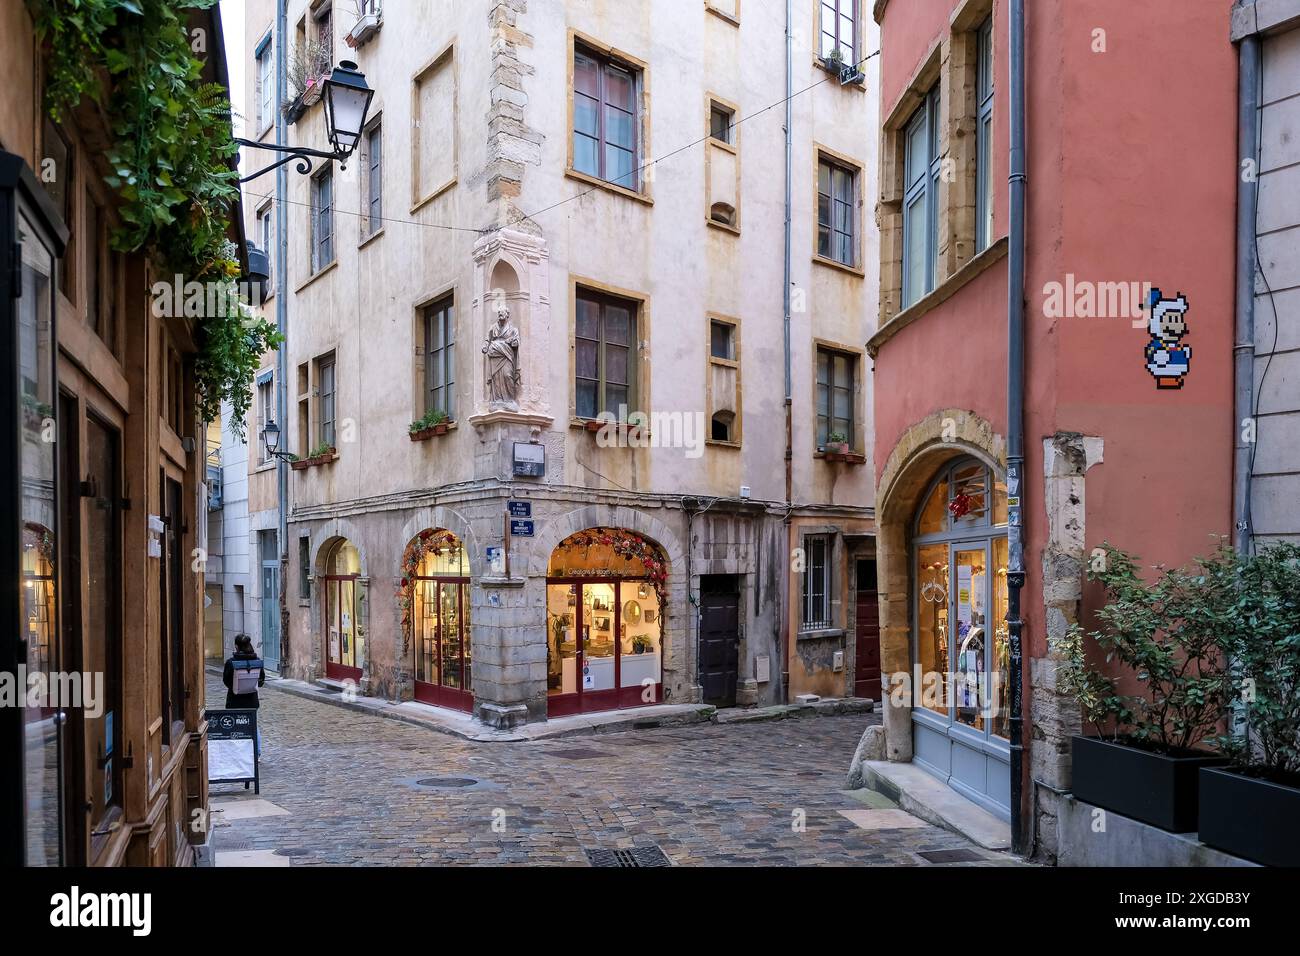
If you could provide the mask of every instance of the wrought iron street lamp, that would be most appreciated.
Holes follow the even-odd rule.
[[[288,146],[259,142],[243,138],[236,138],[236,142],[242,146],[285,154],[277,161],[240,179],[240,182],[247,182],[292,161],[297,161],[296,172],[306,175],[312,171],[312,158],[337,161],[343,169],[359,142],[374,91],[368,87],[364,76],[353,61],[340,61],[323,84],[323,95],[327,138],[332,148],[328,151],[299,146]]]
[[[277,459],[292,460],[294,456],[288,452],[282,452],[278,450],[281,436],[281,431],[276,421],[272,420],[264,426],[261,435],[268,457]]]

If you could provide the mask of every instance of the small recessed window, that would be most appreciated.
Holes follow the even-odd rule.
[[[711,357],[734,361],[734,344],[733,339],[734,327],[729,324],[711,320]]]
[[[719,201],[712,204],[710,208],[710,218],[715,222],[730,226],[735,226],[735,208],[730,203]]]
[[[710,113],[710,135],[712,139],[729,144],[734,144],[734,138],[735,116],[733,111],[717,103],[712,103]]]
[[[724,411],[713,414],[711,425],[711,439],[715,441],[732,442],[732,427],[734,420],[734,413]]]

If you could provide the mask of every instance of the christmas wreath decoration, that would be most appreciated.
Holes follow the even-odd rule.
[[[408,652],[411,644],[412,630],[411,614],[413,605],[414,591],[420,568],[426,555],[453,554],[461,550],[461,543],[454,533],[444,530],[425,529],[409,542],[405,549],[401,563],[401,576],[395,593],[401,612],[401,624],[403,636],[403,653]]]

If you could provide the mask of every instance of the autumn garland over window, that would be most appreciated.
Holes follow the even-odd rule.
[[[556,548],[557,553],[600,545],[610,547],[618,557],[640,561],[655,591],[660,607],[658,618],[662,638],[664,613],[668,606],[666,597],[667,563],[657,546],[634,532],[616,528],[599,528],[577,532],[564,540]]]
[[[415,588],[425,557],[431,555],[436,557],[445,554],[455,554],[461,550],[462,546],[455,533],[445,530],[424,529],[405,548],[401,563],[401,578],[395,594],[401,611],[401,625],[403,637],[403,653],[409,651],[412,633],[411,615]]]
[[[241,435],[261,354],[278,346],[282,338],[273,324],[253,315],[241,301],[236,283],[240,273],[237,250],[227,237],[239,194],[230,106],[225,88],[203,80],[204,59],[219,52],[206,30],[190,30],[189,11],[210,9],[218,0],[27,0],[41,45],[46,113],[57,122],[88,100],[101,108],[111,124],[105,181],[121,200],[117,210],[124,224],[111,236],[115,250],[146,253],[153,259],[158,274],[211,285],[204,302],[215,302],[198,318],[195,372],[199,416],[206,421],[218,420],[223,399],[232,405],[231,428]]]

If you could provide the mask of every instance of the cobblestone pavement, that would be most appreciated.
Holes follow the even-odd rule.
[[[992,864],[1010,862],[1006,856],[978,849],[961,836],[925,824],[901,829],[862,829],[839,811],[860,814],[869,807],[840,788],[866,720],[858,715],[723,725],[709,724],[518,743],[477,743],[265,688],[259,715],[263,737],[261,798],[289,812],[216,823],[214,851],[273,851],[295,865],[539,864],[587,865],[586,848],[618,849],[656,845],[677,865],[932,865],[917,852],[968,848]],[[252,797],[241,785],[213,784],[212,799]],[[208,674],[208,706],[224,707],[224,687]],[[459,778],[460,786],[428,787],[416,782],[430,778]]]

